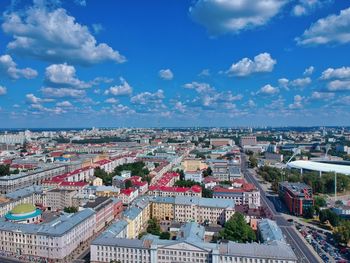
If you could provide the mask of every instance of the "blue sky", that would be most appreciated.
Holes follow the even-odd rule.
[[[248,0],[232,1],[228,0],[110,1],[87,0],[15,1],[0,1],[1,14],[0,49],[0,127],[82,127],[101,126],[106,127],[135,126],[139,127],[160,126],[276,126],[349,125],[350,111],[350,5],[348,1],[316,0]]]

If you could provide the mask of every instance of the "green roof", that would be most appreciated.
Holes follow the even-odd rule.
[[[34,205],[30,204],[22,204],[18,205],[11,210],[11,213],[14,214],[23,214],[31,212],[33,212],[37,209],[36,208]]]

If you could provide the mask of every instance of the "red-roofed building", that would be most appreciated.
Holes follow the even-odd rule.
[[[150,186],[149,188],[148,195],[158,196],[163,197],[187,196],[190,197],[201,197],[202,195],[202,190],[200,186],[196,185],[195,186],[189,187],[178,187],[158,186]]]
[[[122,201],[124,205],[129,205],[134,199],[138,197],[139,192],[137,188],[129,188],[127,189],[122,189],[120,192],[119,197]]]
[[[148,189],[148,183],[146,181],[142,181],[142,178],[139,176],[133,176],[125,180],[130,180],[132,183],[133,187],[137,188],[139,192],[139,195],[142,195],[146,193]]]
[[[252,184],[248,183],[243,179],[235,179],[233,182],[231,187],[214,186],[213,191],[213,198],[228,199],[233,199],[236,205],[247,205],[250,207],[261,207],[260,198],[260,191]]]

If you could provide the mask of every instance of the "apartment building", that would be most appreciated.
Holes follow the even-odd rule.
[[[63,210],[66,207],[70,207],[74,206],[73,199],[73,198],[77,193],[77,191],[75,190],[51,189],[53,190],[50,190],[45,193],[46,197],[45,199],[44,206],[48,208],[48,210],[55,211],[59,210]]]
[[[250,145],[255,145],[257,144],[257,140],[256,136],[242,136],[240,139],[240,146],[245,147],[243,146]]]
[[[151,196],[170,197],[180,196],[193,197],[201,197],[202,195],[202,189],[199,185],[195,185],[191,187],[180,187],[160,186],[150,186],[147,194]]]
[[[0,216],[4,216],[6,214],[16,206],[20,204],[28,203],[31,204],[35,205],[39,204],[39,205],[44,203],[45,198],[43,194],[43,188],[40,186],[34,185],[21,189],[17,190],[13,192],[7,194],[2,198],[0,200]]]
[[[19,224],[7,221],[0,220],[0,250],[8,254],[19,255],[25,257],[29,262],[29,258],[33,256],[42,258],[59,260],[63,259],[73,252],[81,243],[92,237],[95,232],[95,211],[91,209],[85,209],[74,214],[64,215],[50,222],[41,224]]]
[[[140,240],[124,238],[118,233],[109,231],[102,234],[91,243],[91,263],[109,262],[114,261],[140,263],[164,263],[179,262],[218,263],[236,263],[240,262],[259,263],[296,263],[297,259],[291,248],[285,243],[276,241],[272,243],[268,244],[247,243],[243,244],[233,242],[211,243],[204,242],[204,227],[192,222],[182,226],[177,236],[176,240],[161,240],[155,236],[147,235]],[[123,232],[123,225],[114,228]]]
[[[252,184],[248,183],[243,179],[237,179],[233,181],[232,186],[226,187],[220,186],[216,186],[212,189],[213,191],[213,199],[230,199],[234,201],[235,205],[247,205],[250,207],[254,207],[256,208],[261,206],[260,191]]]
[[[151,216],[159,220],[173,220],[179,222],[187,222],[192,221],[200,223],[206,223],[223,224],[232,217],[235,211],[234,200],[216,199],[208,198],[176,196],[177,197],[156,197],[151,199]]]
[[[29,186],[42,184],[43,181],[50,179],[55,176],[65,173],[67,169],[67,165],[61,165],[51,164],[29,172],[9,175],[0,177],[0,193],[3,194],[9,193],[19,189],[24,188]]]

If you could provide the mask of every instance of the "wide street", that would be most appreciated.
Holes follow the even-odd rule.
[[[261,197],[262,205],[268,208],[270,215],[276,222],[281,229],[287,241],[291,246],[299,260],[299,262],[317,263],[321,260],[317,258],[300,237],[296,231],[293,225],[286,220],[280,213],[276,211],[275,207],[271,201],[267,197],[266,193],[252,173],[256,171],[247,169],[247,165],[246,158],[245,154],[242,154],[241,157],[242,168],[242,172],[244,175],[247,181],[255,185],[259,189],[261,193]]]

